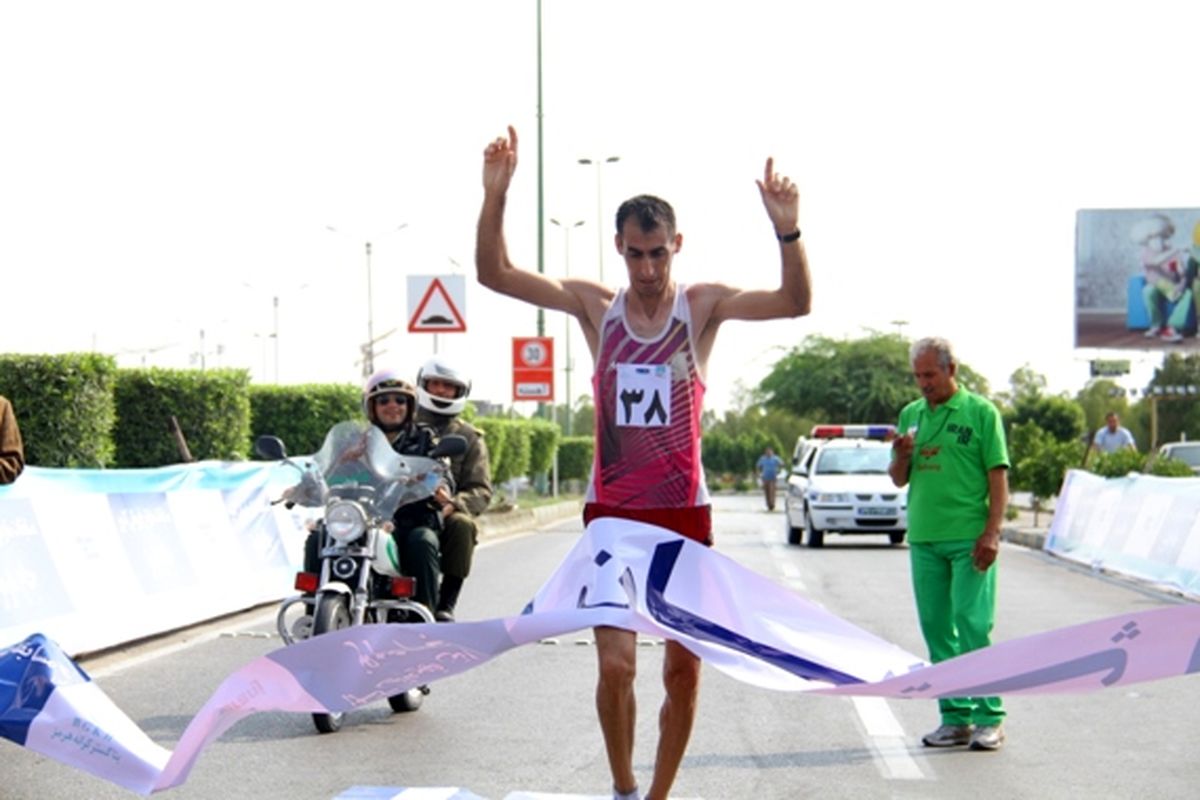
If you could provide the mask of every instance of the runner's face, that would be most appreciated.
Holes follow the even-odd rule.
[[[670,282],[670,269],[674,254],[680,250],[682,238],[678,233],[670,234],[665,227],[659,226],[649,232],[642,231],[636,220],[628,219],[624,224],[622,231],[616,238],[617,248],[624,258],[628,271],[631,290],[639,296],[650,297],[664,295]]]
[[[947,368],[941,366],[937,353],[926,349],[913,361],[913,373],[919,388],[926,400],[932,405],[938,405],[949,399],[957,389],[954,377],[956,368],[953,363]]]

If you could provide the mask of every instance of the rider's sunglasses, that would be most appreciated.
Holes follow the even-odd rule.
[[[406,405],[405,400],[401,397],[397,395],[389,395],[382,395],[375,398],[375,403],[378,405],[388,405],[394,403],[398,405]]]

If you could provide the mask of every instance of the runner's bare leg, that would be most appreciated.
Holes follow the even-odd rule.
[[[634,680],[636,676],[636,632],[611,627],[598,627],[594,629],[598,662],[598,679],[595,701],[616,792],[627,793],[636,788],[637,783],[632,764],[636,715],[636,700],[634,690]]]
[[[701,660],[677,642],[667,641],[663,669],[663,682],[666,693],[659,717],[660,734],[653,780],[643,800],[666,800],[675,779],[689,740],[696,714],[701,664]]]

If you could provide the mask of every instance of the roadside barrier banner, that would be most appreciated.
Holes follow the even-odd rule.
[[[108,700],[54,644],[37,635],[0,653],[0,735],[144,795],[183,784],[204,747],[239,720],[259,711],[324,712],[347,711],[464,671],[518,646],[602,624],[676,640],[727,674],[754,685],[777,690],[906,698],[1082,692],[1200,672],[1200,604],[1135,609],[1120,616],[1001,643],[933,666],[706,548],[649,525],[603,518],[594,522],[520,616],[454,624],[369,625],[329,633],[258,657],[225,679],[188,725],[169,757]]]
[[[1092,567],[1142,579],[1196,598],[1200,596],[1200,478],[1162,477],[1134,474],[1119,478],[1104,478],[1081,470],[1069,470],[1059,494],[1052,523],[1044,548],[1057,555]]]
[[[15,642],[34,632],[45,634],[70,654],[94,651],[278,599],[292,584],[295,567],[301,560],[304,537],[303,518],[268,503],[297,478],[296,470],[274,463],[213,461],[151,469],[74,470],[28,467],[16,482],[0,490],[0,642]]]

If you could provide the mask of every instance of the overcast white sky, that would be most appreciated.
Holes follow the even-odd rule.
[[[685,245],[676,262],[675,278],[771,287],[778,278],[778,250],[754,183],[768,154],[801,187],[802,225],[814,276],[814,312],[801,320],[726,325],[710,362],[710,408],[727,408],[738,383],[757,384],[783,349],[812,333],[857,336],[867,329],[947,336],[996,389],[1025,362],[1046,375],[1053,390],[1080,388],[1092,353],[1073,349],[1074,223],[1077,208],[1200,207],[1200,4],[1193,2],[682,2],[544,0],[543,13],[544,216],[585,223],[570,238],[570,273],[598,275],[597,173],[576,159],[621,157],[603,169],[605,280],[623,283],[624,271],[611,245],[611,216],[619,200],[639,192],[657,193],[675,204]],[[397,328],[380,360],[413,371],[433,352],[433,336],[405,334],[407,275],[466,273],[468,333],[438,335],[438,349],[475,375],[475,398],[508,402],[511,336],[536,334],[535,309],[488,293],[474,281],[472,260],[482,148],[511,122],[522,137],[522,158],[508,210],[510,250],[519,265],[537,267],[537,77],[535,0],[416,2],[4,0],[0,6],[0,267],[4,312],[0,352],[100,351],[117,354],[120,363],[186,367],[205,341],[206,365],[245,366],[262,382],[275,378],[273,296],[279,296],[279,376],[282,382],[358,381],[357,358],[367,330],[366,240],[373,241],[374,332]],[[562,230],[546,222],[545,271],[562,275],[566,245]],[[575,333],[573,394],[585,389],[591,359]],[[547,334],[562,337],[564,317],[547,313]],[[1145,377],[1158,358],[1134,360]]]

